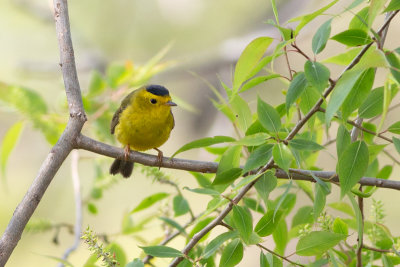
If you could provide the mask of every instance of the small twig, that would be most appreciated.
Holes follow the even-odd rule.
[[[368,246],[369,245],[363,244],[362,248],[373,251],[381,253],[393,253],[393,251],[392,250],[382,249],[377,248]]]
[[[73,185],[76,212],[75,210],[76,217],[75,220],[74,233],[75,237],[74,238],[74,242],[72,246],[66,250],[62,258],[63,260],[67,260],[68,256],[77,249],[80,243],[82,228],[82,204],[80,188],[80,181],[78,168],[79,156],[79,151],[75,150],[71,152],[71,174]],[[61,267],[66,266],[62,263],[59,263],[58,266]]]
[[[167,244],[173,240],[175,238],[181,234],[181,232],[179,231],[175,231],[174,233],[169,235],[162,241],[158,244],[162,246]],[[185,229],[188,228],[195,220],[201,216],[201,214],[197,216],[195,216],[194,218],[190,218],[192,219],[181,228]],[[146,264],[151,264],[150,261],[153,257],[154,256],[148,255],[143,259],[143,263]]]
[[[312,61],[310,57],[299,48],[296,43],[293,43],[291,44],[294,49],[295,47],[296,52],[300,53],[301,55],[307,59],[307,60]]]
[[[292,71],[289,60],[287,51],[287,47],[285,45],[284,48],[284,52],[285,58],[289,73],[289,79],[287,80],[291,81],[293,78]]]
[[[351,120],[346,120],[347,123],[355,127],[364,132],[371,134],[380,138],[391,143],[393,143],[393,141],[389,138],[385,136],[380,133],[377,133],[373,131],[361,126],[355,122]],[[326,111],[325,109],[320,107],[318,111],[325,113]],[[335,115],[334,117],[337,118],[339,117]],[[355,131],[354,133],[356,133]],[[352,132],[353,134],[353,131]]]
[[[386,151],[384,148],[383,153],[387,156],[394,162],[398,165],[400,165],[400,161],[398,160],[387,151]]]
[[[298,266],[302,266],[304,267],[306,265],[299,264],[288,259],[288,258],[281,255],[271,250],[259,243],[255,245],[257,246],[276,256],[294,265]],[[220,225],[230,230],[230,231],[234,231],[234,228],[222,221],[218,224]]]
[[[399,103],[397,104],[396,104],[388,108],[388,114],[391,110],[392,111],[395,109],[400,107],[400,103]],[[372,122],[380,117],[382,114],[380,114],[368,120],[368,122]]]
[[[286,257],[279,254],[275,252],[260,244],[255,244],[259,247],[276,256],[282,259],[283,260],[288,262],[296,266],[301,266],[305,267],[305,265],[300,264],[293,261],[292,261]]]
[[[361,232],[359,236],[358,235],[358,240],[360,245],[358,246],[356,254],[357,256],[357,261],[356,265],[357,267],[361,267],[363,266],[362,261],[362,249],[363,245],[364,221],[364,204],[363,206],[364,201],[363,197],[359,196],[358,197],[358,203],[361,214],[361,222],[362,220],[361,227]],[[362,193],[363,190],[361,185],[360,185],[359,189]]]

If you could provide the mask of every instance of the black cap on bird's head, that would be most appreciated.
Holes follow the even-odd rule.
[[[148,85],[147,87],[146,85],[146,90],[151,93],[155,95],[161,96],[165,96],[169,95],[169,91],[163,86],[159,85]]]

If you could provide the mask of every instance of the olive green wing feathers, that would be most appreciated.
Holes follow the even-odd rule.
[[[115,127],[118,125],[120,116],[122,113],[130,103],[132,98],[134,94],[137,90],[136,90],[134,91],[133,91],[125,97],[121,103],[120,107],[118,109],[114,114],[112,120],[111,119],[110,130],[111,134],[114,134],[115,131]]]

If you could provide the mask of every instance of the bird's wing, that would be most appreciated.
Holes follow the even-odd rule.
[[[173,126],[172,124],[172,129],[171,130],[174,128],[175,124],[174,116],[173,115],[172,111],[170,111],[172,118]]]
[[[125,97],[121,103],[120,107],[118,109],[114,114],[112,120],[111,119],[110,130],[111,134],[114,134],[115,130],[115,127],[118,125],[120,116],[121,114],[126,108],[129,105],[134,94],[137,90],[136,90],[134,91],[133,91]]]

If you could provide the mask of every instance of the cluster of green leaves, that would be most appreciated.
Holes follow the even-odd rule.
[[[317,11],[288,21],[299,22],[294,31],[280,24],[274,0],[272,2],[276,21],[268,21],[281,32],[282,41],[277,44],[270,55],[264,55],[274,40],[269,37],[257,37],[245,49],[237,62],[231,87],[221,82],[225,95],[211,87],[216,97],[213,103],[231,122],[240,134],[236,137],[220,136],[203,138],[187,144],[178,149],[173,156],[191,149],[202,148],[217,156],[218,168],[216,175],[193,173],[199,188],[185,188],[193,193],[207,195],[211,198],[194,228],[205,220],[212,220],[227,203],[236,196],[243,187],[254,182],[255,191],[250,191],[222,221],[227,230],[211,239],[207,233],[188,255],[183,255],[179,250],[166,246],[143,247],[144,252],[155,257],[186,257],[178,266],[192,266],[195,262],[205,266],[215,266],[215,260],[219,261],[218,266],[235,266],[241,262],[245,247],[263,243],[265,237],[272,236],[275,243],[275,254],[260,252],[260,266],[282,266],[288,242],[293,239],[298,239],[296,249],[292,254],[317,257],[312,266],[332,265],[337,266],[356,266],[356,250],[362,243],[348,244],[352,230],[359,235],[368,237],[375,248],[392,252],[384,254],[362,249],[363,264],[371,263],[380,259],[385,266],[392,266],[400,263],[400,258],[395,249],[398,237],[393,236],[381,220],[364,220],[355,197],[370,198],[378,188],[364,185],[362,192],[357,184],[363,176],[389,179],[393,165],[379,166],[379,156],[386,147],[394,145],[399,153],[399,121],[382,131],[383,125],[394,97],[398,91],[400,80],[398,49],[391,51],[381,47],[379,33],[374,31],[372,24],[381,13],[399,10],[398,1],[370,1],[369,5],[361,1],[354,1],[344,12],[351,11],[354,15],[346,30],[331,36],[331,26],[337,18],[330,18],[318,28],[312,40],[312,56],[308,56],[296,45],[296,37],[307,24],[321,15],[338,1],[334,1]],[[340,201],[327,204],[326,197],[334,192],[330,182],[316,176],[310,171],[309,176],[315,180],[314,186],[309,182],[277,179],[274,170],[278,168],[290,174],[290,168],[309,170],[322,170],[318,163],[318,156],[326,147],[322,144],[324,133],[328,131],[336,136],[336,171],[339,175],[340,189]],[[243,93],[272,79],[290,80],[287,90],[283,90],[285,102],[275,107],[258,96],[255,114],[242,96]],[[288,78],[272,70],[273,62],[281,58],[290,48],[304,55],[304,69],[296,70],[293,78]],[[337,41],[345,46],[347,51],[323,60],[316,60],[329,42]],[[335,80],[326,64],[349,65],[358,56],[360,61]],[[352,140],[350,133],[352,126],[348,122],[356,118],[363,118],[362,128],[367,130]],[[297,114],[302,119],[310,113],[306,126],[293,137],[287,137],[298,124]],[[309,197],[310,204],[302,203],[298,209],[294,210],[299,189]],[[374,88],[376,72],[378,68],[387,76],[382,85]],[[388,131],[394,134],[391,142],[379,142],[377,135]],[[270,195],[276,191],[280,195],[273,200]],[[264,167],[273,160],[274,164],[269,170]],[[362,52],[362,46],[371,44],[368,50]],[[333,210],[339,211],[341,215],[330,215]],[[312,109],[319,103],[320,107],[317,111]],[[327,97],[326,92],[332,89],[332,93]],[[219,143],[219,148],[209,147]],[[293,218],[289,224],[288,215]]]
[[[174,193],[159,192],[148,196],[122,218],[120,234],[132,237],[139,241],[145,254],[154,258],[151,262],[158,266],[157,258],[185,257],[179,266],[236,266],[241,262],[245,248],[263,243],[267,237],[272,237],[276,247],[260,252],[260,266],[282,266],[287,253],[316,257],[312,265],[356,266],[356,249],[362,244],[352,242],[352,231],[370,241],[373,247],[391,252],[384,254],[362,248],[362,257],[364,265],[380,260],[385,267],[400,264],[400,258],[396,250],[400,241],[384,224],[383,207],[379,201],[373,202],[371,219],[363,218],[355,197],[369,198],[379,189],[366,185],[360,191],[358,183],[363,176],[389,179],[393,165],[380,166],[380,156],[385,148],[393,146],[400,154],[400,122],[396,122],[384,130],[383,126],[399,88],[400,78],[400,49],[388,50],[377,44],[382,40],[372,23],[385,12],[397,11],[400,7],[397,0],[355,1],[342,12],[354,14],[347,29],[331,36],[331,27],[337,18],[332,17],[322,23],[313,36],[311,46],[312,56],[308,56],[297,46],[296,39],[306,25],[325,14],[338,0],[333,1],[315,12],[292,19],[288,23],[298,23],[294,30],[280,23],[275,1],[271,0],[275,20],[267,21],[281,33],[281,40],[265,55],[275,40],[270,37],[258,37],[245,48],[236,65],[231,87],[222,82],[223,93],[211,86],[216,98],[212,103],[237,128],[238,136],[218,136],[199,139],[182,146],[173,156],[195,148],[204,148],[215,157],[219,164],[216,174],[191,173],[199,186],[193,188],[185,187],[182,191],[177,183],[157,169],[143,168],[143,172],[158,182],[175,187]],[[83,94],[84,106],[89,118],[89,134],[102,141],[115,142],[109,133],[109,123],[121,97],[133,88],[147,83],[151,76],[164,69],[167,65],[158,63],[165,50],[143,66],[134,66],[130,63],[110,65],[104,75],[94,71],[88,89]],[[0,84],[0,100],[8,106],[18,109],[24,118],[10,128],[3,140],[0,163],[4,173],[8,157],[16,143],[26,120],[42,131],[50,144],[56,141],[65,123],[60,114],[49,114],[44,100],[32,90]],[[219,215],[221,210],[247,185],[254,185],[254,190],[248,192],[223,220],[224,231],[204,234],[198,243],[187,255],[163,242],[176,234],[188,241]],[[340,193],[336,202],[327,203],[327,196],[335,194],[329,179],[322,179],[310,171],[324,168],[318,161],[321,151],[327,151],[323,141],[328,132],[330,136],[336,136],[336,171],[339,175]],[[87,232],[85,237],[94,253],[85,263],[86,267],[98,266],[98,257],[111,255],[109,266],[144,266],[144,262],[138,258],[128,263],[125,249],[113,241],[104,250],[92,232]],[[103,192],[118,181],[108,175],[102,158],[95,162],[95,181],[85,202],[89,212],[94,215],[99,212],[95,201],[102,198]],[[277,105],[268,102],[264,96],[258,97],[254,109],[244,100],[243,95],[256,88],[268,88],[268,81],[274,79],[282,81],[285,102]],[[290,56],[289,49],[304,55],[304,68],[293,70],[289,64],[290,74],[288,78],[274,70],[274,62]],[[147,226],[157,218],[170,235],[165,238],[149,240],[143,237]],[[316,183],[291,179],[279,181],[275,174],[278,169],[294,176],[291,168],[310,170],[309,175]],[[184,196],[189,194],[209,198],[204,211],[198,215],[193,214],[191,204]],[[328,42],[337,42],[347,46],[344,52],[325,59],[319,59]],[[358,62],[354,67],[345,71],[337,80],[333,78],[327,64],[347,66],[356,58]],[[363,119],[361,134],[353,141],[350,132],[352,127],[348,122],[357,118]],[[377,133],[392,133],[391,141],[379,142]],[[293,136],[289,134],[307,117],[306,125]],[[297,240],[296,251],[287,251],[287,244],[293,239]],[[299,192],[303,192],[308,198],[309,203],[297,202]],[[386,77],[383,82],[374,80],[377,69]],[[158,212],[140,215],[156,206],[160,207]],[[49,225],[41,224],[43,230],[52,229]],[[362,46],[372,44],[364,54]],[[179,223],[186,218],[189,224]],[[47,123],[49,118],[55,123]],[[315,110],[316,103],[321,107]]]

